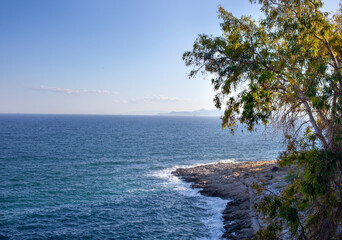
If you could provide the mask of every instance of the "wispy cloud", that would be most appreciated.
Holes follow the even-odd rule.
[[[129,102],[134,103],[140,103],[138,102],[147,103],[161,103],[178,102],[182,102],[187,100],[185,99],[184,99],[176,97],[170,97],[163,95],[152,95],[152,96],[141,98],[136,98],[129,100]]]
[[[70,94],[107,94],[105,95],[113,94],[117,94],[117,92],[110,91],[106,90],[95,90],[79,89],[75,89],[63,88],[53,87],[41,86],[39,87],[34,87],[31,89],[42,91],[53,92],[57,93]]]

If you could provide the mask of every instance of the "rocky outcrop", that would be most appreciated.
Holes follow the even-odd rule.
[[[259,229],[262,224],[258,215],[253,209],[253,204],[260,196],[256,198],[253,189],[249,186],[253,183],[259,183],[263,182],[278,191],[283,188],[286,184],[284,177],[287,173],[288,169],[277,169],[277,171],[271,170],[278,167],[276,161],[261,161],[257,162],[229,163],[220,163],[204,165],[190,168],[180,168],[172,173],[187,182],[191,182],[193,188],[200,188],[201,195],[219,197],[229,200],[223,214],[225,232],[222,237],[228,239],[251,239],[254,233]]]

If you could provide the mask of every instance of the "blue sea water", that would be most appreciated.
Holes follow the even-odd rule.
[[[189,185],[172,176],[170,171],[178,167],[222,161],[251,161],[276,159],[278,153],[283,147],[281,139],[277,134],[266,134],[260,129],[257,133],[238,132],[233,136],[226,130],[221,130],[220,119],[212,117],[168,117],[146,116],[98,116],[76,115],[4,115],[0,116],[0,239],[165,239],[219,239],[223,230],[221,211],[225,208],[226,200],[201,196],[196,190],[190,190]]]

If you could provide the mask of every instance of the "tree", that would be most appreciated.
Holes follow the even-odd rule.
[[[225,108],[222,123],[223,128],[228,127],[233,133],[236,129],[238,121],[251,131],[260,123],[266,125],[273,123],[283,128],[288,145],[287,151],[281,156],[283,163],[299,163],[303,168],[302,177],[297,181],[297,185],[308,183],[303,180],[305,173],[312,177],[317,169],[312,167],[322,161],[323,165],[327,165],[327,161],[335,159],[330,167],[335,166],[326,177],[326,189],[309,201],[316,201],[319,196],[327,196],[328,192],[336,197],[339,204],[334,204],[333,214],[340,214],[342,207],[341,201],[342,197],[341,186],[342,158],[341,160],[342,143],[342,6],[334,15],[322,11],[323,2],[319,0],[250,0],[251,3],[259,3],[264,16],[259,22],[248,16],[236,17],[219,6],[219,16],[221,20],[222,36],[214,37],[203,34],[198,37],[193,46],[193,50],[184,53],[183,58],[186,65],[194,67],[188,76],[192,77],[200,73],[206,73],[213,77],[211,81],[216,93],[214,100],[217,109]],[[303,200],[307,194],[303,191],[296,197]],[[339,223],[333,221],[331,229],[335,229]],[[291,207],[299,203],[290,202]],[[319,169],[326,173],[327,169]]]

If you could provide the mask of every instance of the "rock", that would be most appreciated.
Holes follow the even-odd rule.
[[[220,163],[194,167],[190,168],[180,168],[172,173],[187,182],[191,182],[193,188],[200,188],[201,195],[218,197],[229,200],[222,214],[223,216],[225,232],[221,238],[230,239],[251,239],[253,235],[262,225],[259,219],[261,217],[256,214],[253,208],[253,203],[263,196],[254,197],[253,189],[249,186],[253,183],[257,183],[264,182],[269,184],[273,184],[274,179],[267,178],[269,171],[280,171],[277,175],[277,184],[285,173],[276,166],[276,161],[260,161],[256,162],[228,163]]]
[[[279,167],[275,166],[271,168],[271,171],[275,172],[279,170]]]

